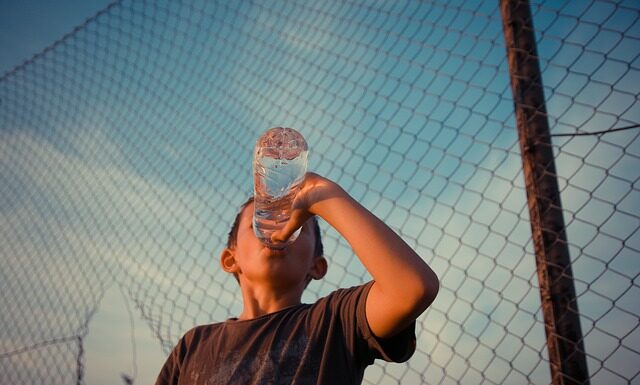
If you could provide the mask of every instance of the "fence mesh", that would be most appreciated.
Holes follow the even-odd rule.
[[[265,128],[281,125],[299,128],[311,146],[310,168],[334,180],[399,233],[437,271],[442,284],[438,299],[417,321],[417,353],[405,364],[375,363],[365,373],[365,384],[456,384],[550,383],[550,372],[502,26],[497,2],[441,1],[270,1],[248,2],[206,1],[117,1],[36,56],[0,77],[0,238],[0,384],[83,384],[84,338],[106,289],[115,283],[128,296],[166,354],[192,325],[220,321],[239,313],[241,300],[235,280],[216,266],[237,206],[251,193],[251,153],[256,138]],[[640,135],[637,128],[594,135],[575,135],[636,125],[640,120],[640,5],[634,1],[535,1],[532,7],[559,184],[591,383],[638,384],[640,353],[639,309]],[[338,288],[355,285],[370,279],[343,239],[325,223],[321,223],[330,270],[325,280],[311,284],[302,300],[309,302]]]

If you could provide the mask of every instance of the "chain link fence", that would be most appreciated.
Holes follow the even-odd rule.
[[[551,381],[542,310],[502,24],[497,2],[453,1],[255,1],[116,1],[40,53],[0,77],[0,384],[84,384],[84,340],[106,289],[116,284],[127,296],[167,354],[181,335],[193,325],[220,321],[239,313],[241,300],[235,280],[216,266],[236,209],[252,191],[251,160],[253,143],[261,132],[271,126],[293,126],[304,134],[311,148],[310,169],[331,178],[397,231],[438,272],[442,287],[436,302],[417,320],[417,353],[405,364],[376,363],[365,372],[366,384],[547,384]],[[635,1],[532,1],[531,5],[566,232],[591,384],[640,384],[639,272],[640,174],[640,104],[640,5]],[[343,239],[325,223],[321,223],[330,268],[326,279],[311,284],[302,300],[309,302],[338,288],[356,285],[370,279]]]

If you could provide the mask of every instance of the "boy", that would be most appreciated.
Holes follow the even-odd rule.
[[[282,230],[273,234],[272,241],[285,241],[298,227],[302,229],[296,241],[283,250],[270,249],[259,242],[252,230],[253,202],[246,204],[236,219],[228,246],[221,254],[221,267],[237,277],[243,297],[243,311],[239,316],[220,323],[196,327],[185,334],[174,349],[161,371],[155,384],[360,384],[366,367],[377,358],[398,362],[406,361],[415,351],[415,320],[435,299],[439,285],[436,275],[427,265],[403,240],[381,221],[357,202],[335,183],[314,173],[308,173],[293,204],[291,218]],[[328,270],[314,216],[321,217],[343,235],[373,278],[369,283],[349,289],[340,289],[312,304],[301,304],[302,293],[311,279],[321,279]]]

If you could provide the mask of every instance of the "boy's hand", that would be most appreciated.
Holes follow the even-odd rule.
[[[284,242],[298,229],[302,227],[306,222],[310,218],[314,215],[321,215],[324,203],[332,198],[346,195],[346,192],[337,184],[315,173],[309,172],[305,174],[305,178],[297,195],[292,205],[290,221],[279,231],[273,233],[271,239],[275,242]]]

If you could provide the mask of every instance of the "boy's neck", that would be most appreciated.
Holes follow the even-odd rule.
[[[245,320],[252,319],[284,309],[293,306],[301,304],[301,298],[304,287],[293,289],[278,290],[272,287],[263,287],[255,285],[241,285],[243,298],[243,312],[238,316],[238,320]]]

